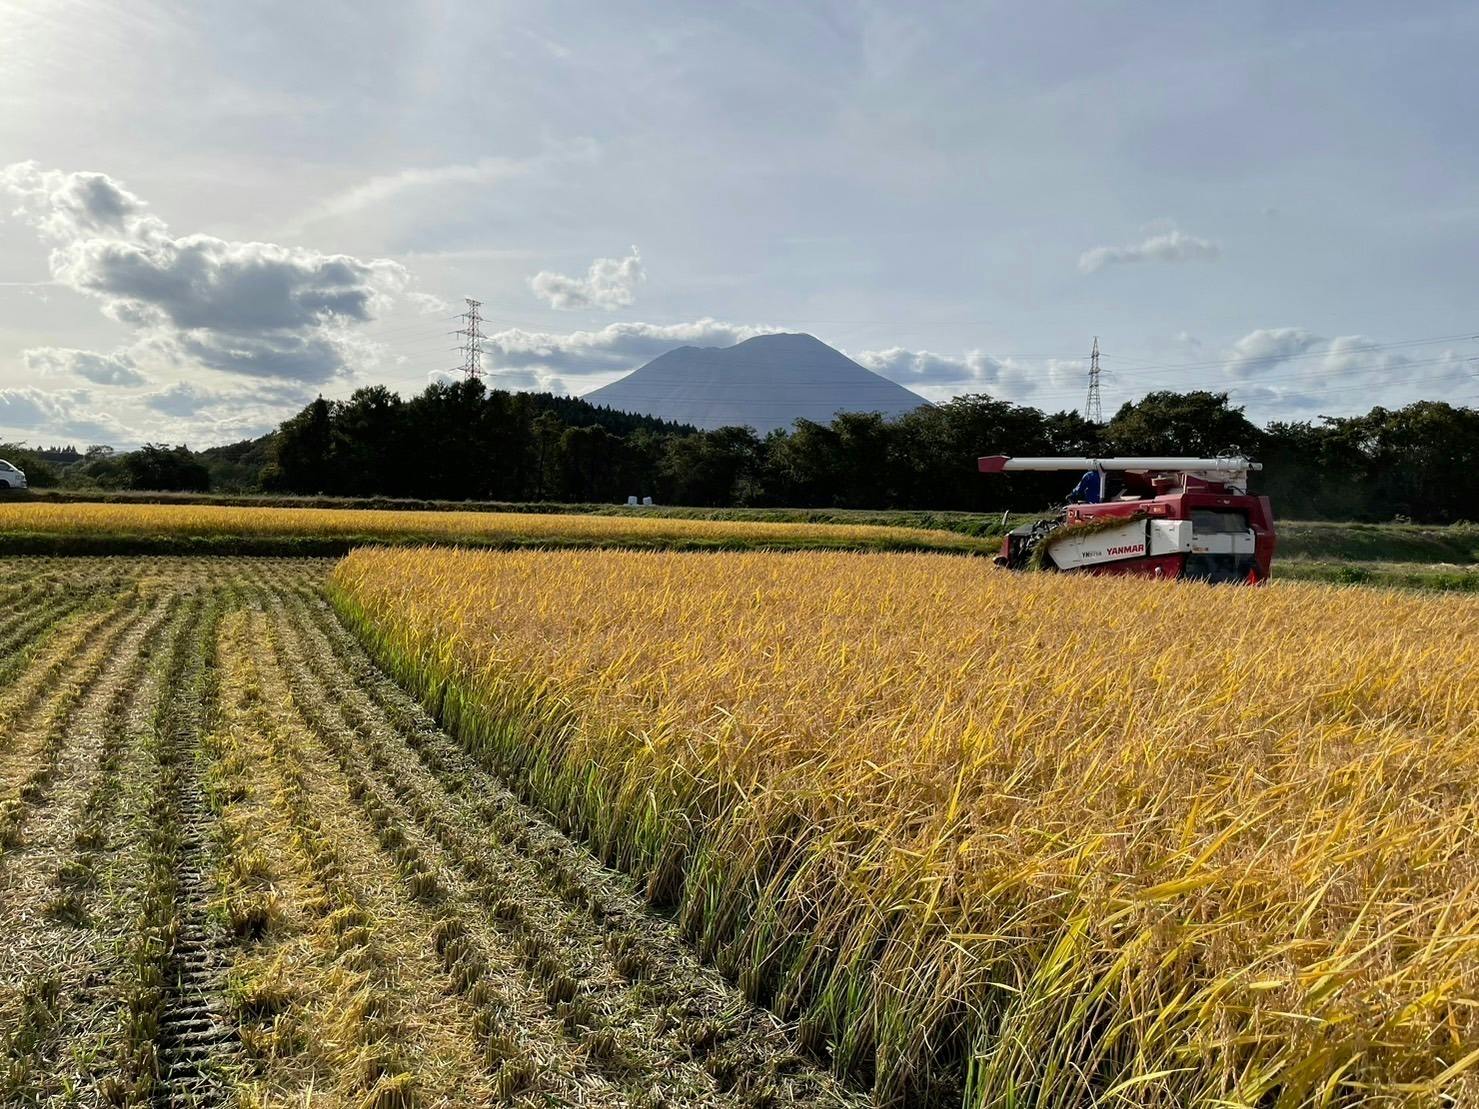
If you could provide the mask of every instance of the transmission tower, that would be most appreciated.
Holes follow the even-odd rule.
[[[463,347],[464,361],[461,369],[466,375],[468,379],[481,378],[484,372],[481,366],[481,345],[482,338],[480,308],[482,302],[471,298],[464,298],[468,308],[460,317],[465,325],[453,333],[463,337]]]
[[[1103,424],[1100,384],[1099,348],[1097,336],[1095,336],[1090,357],[1088,376],[1088,390],[1084,416],[1090,423]]]

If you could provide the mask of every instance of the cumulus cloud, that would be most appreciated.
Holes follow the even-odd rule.
[[[138,441],[137,433],[110,414],[99,411],[99,406],[90,392],[84,389],[49,391],[27,387],[0,390],[0,427],[23,429],[66,441],[81,441],[90,443]]]
[[[316,390],[293,382],[269,382],[213,387],[183,380],[149,391],[110,395],[85,388],[49,391],[35,388],[0,389],[0,429],[18,432],[26,439],[83,444],[103,443],[129,449],[147,441],[182,443],[198,448],[260,436],[275,428],[285,416],[310,401]]]
[[[569,391],[564,381],[558,376],[546,370],[535,368],[528,369],[501,371],[492,383],[494,388],[514,391],[537,392],[546,392],[556,394],[564,394]]]
[[[18,211],[52,246],[49,263],[55,282],[99,300],[105,315],[139,329],[149,343],[179,360],[234,374],[321,382],[343,373],[353,346],[350,328],[377,317],[405,290],[411,277],[400,264],[384,259],[365,260],[269,243],[228,241],[206,235],[174,236],[142,200],[105,174],[45,170],[28,161],[0,169],[0,188],[18,200]]]
[[[1217,243],[1172,228],[1154,232],[1138,243],[1121,246],[1105,245],[1096,246],[1080,254],[1078,265],[1081,272],[1091,274],[1112,265],[1146,262],[1178,262],[1215,259],[1221,252]]]
[[[415,307],[419,315],[438,315],[446,313],[451,309],[448,302],[433,294],[417,291],[413,291],[406,294],[406,300]]]
[[[727,347],[758,335],[781,332],[781,328],[732,324],[706,318],[694,322],[662,325],[636,322],[610,324],[600,329],[560,333],[535,332],[512,328],[486,337],[483,347],[490,366],[496,371],[531,369],[577,377],[634,369],[654,357],[682,345]]]
[[[636,288],[646,277],[638,250],[634,245],[624,258],[598,258],[592,262],[583,278],[575,278],[548,271],[541,271],[530,279],[530,287],[537,297],[553,308],[563,310],[595,308],[611,310],[631,305],[635,299]]]
[[[1085,379],[1082,362],[1052,359],[1036,362],[996,357],[979,350],[972,350],[958,356],[894,347],[882,350],[861,352],[854,356],[858,363],[898,383],[939,399],[966,392],[986,392],[1003,399],[1028,403],[1043,393],[1061,394],[1069,388],[1075,388]]]
[[[861,352],[854,358],[863,366],[908,387],[950,386],[963,385],[978,387],[993,385],[999,381],[1007,364],[978,350],[970,351],[960,356],[943,355],[925,350],[914,351],[898,346],[882,350]]]
[[[190,418],[206,413],[221,419],[233,412],[256,411],[261,417],[284,408],[299,408],[313,398],[314,390],[310,387],[287,382],[255,387],[213,388],[182,380],[150,393],[142,394],[139,399],[144,406],[154,412],[178,418]]]
[[[1271,329],[1257,329],[1238,339],[1230,346],[1231,356],[1226,366],[1229,376],[1247,378],[1272,369],[1291,358],[1302,356],[1327,344],[1327,340],[1301,328],[1286,327]]]
[[[1118,394],[1114,404],[1157,389],[1229,391],[1234,403],[1246,405],[1257,419],[1305,418],[1322,413],[1363,411],[1375,404],[1399,406],[1419,397],[1459,398],[1473,386],[1473,375],[1462,350],[1442,345],[1386,344],[1361,335],[1328,337],[1300,327],[1258,328],[1227,344],[1218,346],[1207,359],[1176,367],[1122,368],[1106,385]],[[957,355],[895,347],[852,355],[861,365],[936,400],[972,391],[1045,409],[1074,408],[1082,404],[1086,367],[1083,359],[1020,360],[973,350]],[[1188,336],[1177,336],[1192,355],[1203,345]]]
[[[22,358],[28,370],[41,375],[73,374],[95,384],[128,387],[144,385],[151,379],[138,368],[132,355],[122,350],[107,354],[69,348],[46,347],[28,349],[22,352]]]
[[[1236,403],[1245,404],[1260,418],[1295,418],[1326,413],[1364,411],[1374,405],[1400,406],[1420,397],[1458,400],[1474,380],[1463,352],[1440,343],[1384,343],[1362,335],[1327,337],[1299,327],[1256,329],[1228,345],[1226,360],[1193,371],[1199,387],[1207,387],[1208,378],[1223,377],[1218,387],[1227,388]],[[1166,387],[1191,387],[1191,383],[1175,382]]]

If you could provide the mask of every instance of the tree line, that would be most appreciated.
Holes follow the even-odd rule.
[[[109,445],[95,445],[79,452],[74,446],[33,449],[18,443],[0,443],[0,456],[24,471],[30,488],[50,488],[55,487],[206,492],[223,483],[213,479],[212,467],[208,464],[209,452],[193,452],[183,445],[147,444],[132,451],[117,451]]]
[[[195,459],[211,488],[289,493],[461,500],[607,502],[650,496],[659,504],[704,506],[901,508],[994,512],[1043,509],[1063,499],[1077,475],[1025,474],[989,478],[977,473],[976,458],[984,454],[1039,455],[1248,454],[1265,464],[1253,488],[1274,498],[1276,512],[1283,517],[1447,523],[1479,515],[1479,410],[1429,400],[1350,417],[1256,425],[1222,393],[1161,391],[1124,405],[1104,424],[1091,423],[1074,411],[1047,412],[981,395],[967,395],[890,420],[874,414],[842,414],[825,424],[804,420],[763,437],[744,427],[705,431],[590,405],[576,398],[492,390],[473,380],[433,385],[408,400],[383,387],[364,388],[342,401],[315,400],[266,438],[200,452],[157,446],[104,462],[121,468],[123,488],[200,488],[201,473],[187,464]],[[85,458],[70,483],[89,481]]]

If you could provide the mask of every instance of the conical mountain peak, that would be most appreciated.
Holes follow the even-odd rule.
[[[586,401],[619,410],[646,414],[707,429],[725,426],[750,426],[762,434],[777,428],[789,428],[798,417],[826,424],[840,412],[876,412],[895,417],[927,403],[922,397],[869,370],[809,334],[783,333],[757,336],[727,348],[685,346],[665,353],[623,378],[585,396]]]

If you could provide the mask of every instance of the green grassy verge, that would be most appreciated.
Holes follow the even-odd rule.
[[[1445,526],[1280,521],[1277,525],[1280,557],[1320,560],[1472,564],[1479,563],[1479,526],[1468,524]]]
[[[1479,592],[1479,566],[1467,566],[1413,562],[1373,562],[1292,559],[1275,562],[1274,575],[1277,580],[1317,581],[1330,583],[1404,588],[1446,592]]]

